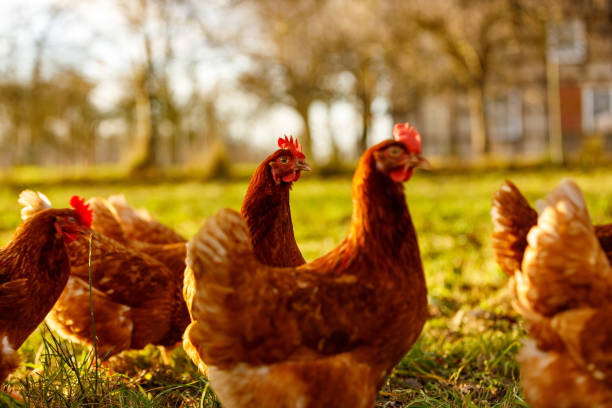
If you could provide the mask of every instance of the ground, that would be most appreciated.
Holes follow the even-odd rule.
[[[380,394],[377,407],[506,407],[525,406],[519,384],[519,368],[515,360],[524,333],[521,319],[510,307],[510,294],[506,288],[507,277],[496,266],[490,245],[491,224],[489,215],[491,196],[506,178],[514,181],[532,203],[546,194],[564,177],[572,177],[583,190],[595,224],[612,219],[612,170],[553,170],[521,171],[419,172],[406,185],[407,198],[417,231],[427,280],[431,316],[420,339],[397,367]],[[197,373],[180,348],[170,351],[170,364],[163,364],[158,347],[149,347],[143,351],[123,353],[98,370],[89,369],[86,353],[80,346],[63,342],[48,332],[43,325],[20,349],[25,364],[9,381],[7,390],[33,406],[55,406],[206,407],[218,406],[205,378]],[[77,182],[49,183],[33,179],[31,185],[44,192],[56,206],[66,205],[70,195],[102,196],[122,192],[131,204],[144,207],[166,224],[173,226],[186,237],[194,235],[206,218],[222,207],[239,208],[248,182],[181,182],[149,184],[106,182],[81,183]],[[320,179],[306,173],[294,187],[291,194],[291,208],[297,242],[307,259],[311,260],[333,248],[345,235],[351,216],[350,178]],[[19,221],[18,193],[25,185],[12,185],[0,191],[0,243],[6,243]],[[14,404],[8,396],[0,396],[0,406]]]

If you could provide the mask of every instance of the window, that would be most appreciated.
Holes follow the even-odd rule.
[[[581,63],[585,60],[587,52],[586,30],[583,22],[577,19],[573,19],[564,22],[556,23],[550,23],[547,30],[547,35],[548,57],[551,60],[560,64],[572,64]]]
[[[492,140],[505,141],[511,142],[521,138],[523,130],[522,99],[522,95],[520,91],[516,89],[510,89],[505,95],[487,101],[487,110],[489,126],[489,130]]]
[[[612,131],[612,86],[598,86],[596,87],[587,87],[583,89],[583,131],[588,133],[595,132],[605,132]]]

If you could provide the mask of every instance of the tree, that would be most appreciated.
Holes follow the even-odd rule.
[[[327,17],[324,1],[299,0],[290,4],[268,0],[254,0],[245,2],[245,6],[251,7],[258,17],[258,29],[263,41],[267,46],[265,51],[250,50],[244,43],[238,46],[249,56],[254,65],[253,69],[243,74],[240,79],[241,86],[246,90],[258,96],[266,107],[282,104],[293,107],[303,121],[304,131],[300,137],[300,141],[307,155],[312,155],[312,142],[310,124],[310,106],[317,100],[326,101],[333,97],[334,93],[329,87],[328,77],[334,69],[329,60],[333,51],[330,47],[329,31],[330,23]]]
[[[176,44],[188,33],[201,33],[203,28],[200,12],[195,3],[187,0],[174,1],[168,0],[119,0],[119,6],[132,32],[138,39],[142,48],[142,58],[135,63],[129,82],[134,101],[136,128],[136,154],[132,157],[131,168],[135,173],[146,172],[160,165],[159,148],[163,129],[168,129],[166,137],[170,138],[169,161],[175,165],[179,159],[177,151],[178,140],[181,135],[183,111],[186,107],[177,100],[172,84],[172,71],[179,64],[183,70],[190,70],[198,58],[193,50],[188,54],[176,52]],[[199,92],[194,81],[191,92]],[[204,45],[204,42],[195,46]]]
[[[405,16],[419,26],[423,31],[432,35],[436,40],[438,49],[452,64],[452,70],[447,71],[456,85],[465,90],[467,94],[471,127],[471,138],[472,154],[474,158],[480,158],[490,152],[490,142],[487,132],[487,119],[485,107],[485,98],[487,87],[493,76],[504,77],[512,74],[508,69],[507,59],[509,47],[522,39],[524,47],[541,47],[540,43],[526,36],[536,32],[541,32],[541,21],[538,14],[545,4],[526,0],[430,0],[407,3],[397,2],[399,16]]]

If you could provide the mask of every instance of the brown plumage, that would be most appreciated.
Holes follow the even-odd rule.
[[[182,274],[178,274],[156,259],[94,231],[92,235],[92,296],[98,349],[102,355],[113,355],[125,349],[139,349],[149,344],[173,346],[180,341],[183,332],[190,320],[182,294]],[[89,241],[78,240],[69,245],[71,277],[64,291],[47,317],[48,324],[63,336],[89,345],[93,345],[92,336],[88,285],[89,273]]]
[[[566,407],[570,408],[591,407],[603,408],[612,406],[612,324],[609,317],[612,312],[612,269],[592,226],[586,205],[579,189],[572,181],[565,180],[546,199],[546,206],[526,238],[527,244],[520,268],[514,268],[512,283],[515,294],[515,306],[528,323],[529,339],[519,354],[524,394],[531,405],[537,408]]]
[[[538,215],[518,189],[512,182],[506,180],[502,186],[493,196],[491,213],[493,224],[492,243],[497,263],[506,274],[512,276],[516,270],[520,268],[527,242],[527,235],[531,228],[537,224]],[[608,257],[612,261],[612,224],[595,226],[595,233]]]
[[[138,216],[138,212],[130,207],[123,196],[113,196],[107,200],[103,198],[91,198],[88,202],[93,211],[92,229],[101,234],[113,239],[127,248],[147,255],[165,265],[170,271],[176,284],[181,289],[178,291],[182,293],[183,276],[185,267],[186,247],[186,242],[170,228],[163,225],[149,216],[151,223],[150,228],[158,233],[158,237],[152,239],[157,242],[168,241],[167,243],[153,243],[135,239],[125,231],[119,213],[130,214]],[[73,252],[73,258],[86,259],[88,248],[84,245],[73,245],[71,248]],[[180,312],[183,316],[187,316],[187,309],[183,306]],[[111,200],[116,203],[120,203],[121,208],[113,205]],[[146,221],[142,218],[137,225],[141,225]],[[166,231],[160,235],[160,231]]]
[[[287,157],[296,164],[289,163],[289,172],[309,169],[305,163],[299,164],[290,151],[285,149],[279,149],[268,157],[259,165],[251,179],[241,210],[251,235],[256,257],[261,263],[272,266],[296,266],[306,263],[297,245],[294,235],[289,202],[289,193],[293,182],[281,182],[277,183],[272,175],[270,163],[278,162],[280,158]]]
[[[75,235],[87,233],[87,224],[82,221],[75,209],[52,209],[47,201],[30,191],[24,191],[20,197],[20,202],[25,206],[24,213],[32,213],[17,229],[9,243],[0,250],[0,383],[18,366],[17,350],[29,335],[42,321],[62,292],[70,274],[70,265],[66,245]]]
[[[188,246],[187,271],[193,278],[193,290],[185,295],[193,319],[185,334],[200,358],[208,364],[208,377],[225,408],[250,406],[267,407],[373,407],[376,392],[393,367],[405,354],[420,334],[427,315],[426,287],[416,236],[406,203],[401,181],[409,179],[413,167],[424,162],[415,153],[406,150],[408,143],[385,141],[371,148],[363,155],[353,180],[353,216],[348,236],[335,250],[309,264],[282,268],[266,266],[257,260],[244,219],[234,211],[225,209],[210,218]]]

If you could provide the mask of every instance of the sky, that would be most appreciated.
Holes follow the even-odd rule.
[[[32,69],[34,39],[45,42],[53,66],[74,66],[98,84],[91,98],[100,109],[110,109],[126,91],[125,80],[137,62],[143,59],[143,48],[126,23],[126,19],[117,9],[113,0],[60,0],[0,0],[0,59],[13,47],[17,48],[17,58],[10,62],[16,67],[16,75],[26,78]],[[263,113],[257,110],[257,100],[239,91],[235,85],[236,77],[249,66],[248,58],[207,46],[202,33],[186,27],[175,34],[176,61],[196,61],[197,86],[201,92],[217,91],[219,110],[232,118],[229,130],[233,138],[245,140],[258,147],[266,148],[282,134],[299,134],[302,129],[301,119],[290,107],[280,106]],[[360,118],[353,106],[345,102],[337,102],[329,108],[321,103],[313,105],[311,109],[314,150],[320,156],[326,156],[330,150],[329,137],[330,131],[342,151],[352,152],[355,138],[360,128]],[[379,100],[374,103],[374,119],[370,142],[375,143],[391,135],[392,121],[385,111],[385,101]],[[239,15],[229,15],[217,7],[207,5],[203,10],[205,23],[211,27],[235,27],[239,25]],[[177,63],[170,66],[170,75],[173,87],[179,97],[189,95],[194,85],[185,69],[185,64]],[[70,11],[59,15],[55,20],[51,20],[49,9],[52,4],[66,5]],[[151,25],[151,33],[159,28]]]

